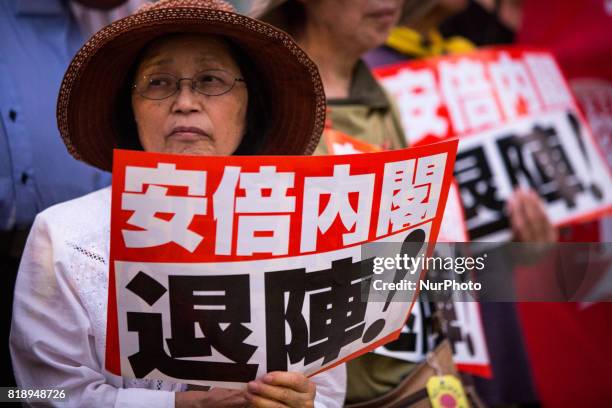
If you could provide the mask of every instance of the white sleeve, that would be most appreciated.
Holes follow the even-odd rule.
[[[61,259],[67,257],[62,250],[63,240],[53,236],[45,219],[39,215],[36,219],[29,236],[20,266],[16,283],[13,310],[13,317],[10,338],[10,346],[16,381],[20,388],[64,389],[69,402],[55,402],[55,406],[86,407],[139,407],[174,408],[175,392],[132,388],[123,390],[121,377],[116,377],[113,385],[105,375],[96,355],[94,337],[90,321],[76,290],[77,283],[71,280],[65,270],[71,267],[71,259]]]
[[[312,377],[311,380],[315,383],[316,387],[315,408],[339,408],[344,406],[344,402],[346,391],[347,380],[346,377],[346,368],[345,364],[340,364],[340,365]]]

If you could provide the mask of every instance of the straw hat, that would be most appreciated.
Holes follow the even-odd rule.
[[[317,67],[287,34],[267,24],[233,12],[232,6],[220,0],[162,0],[142,8],[136,13],[107,26],[93,36],[78,52],[68,68],[61,85],[57,108],[58,127],[69,152],[76,158],[104,170],[112,170],[112,149],[121,145],[121,114],[118,110],[118,101],[126,83],[128,74],[141,50],[153,39],[170,33],[195,33],[221,35],[238,45],[257,69],[262,77],[257,79],[266,87],[270,99],[267,107],[273,119],[264,143],[256,154],[275,155],[299,155],[312,153],[319,141],[325,118],[325,96]]]

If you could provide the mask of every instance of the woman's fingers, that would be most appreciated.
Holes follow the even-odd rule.
[[[289,408],[293,405],[288,405],[281,402],[277,400],[271,399],[252,393],[247,393],[246,396],[247,399],[250,404],[249,406],[255,408]]]
[[[528,213],[529,220],[533,220],[536,235],[533,237],[535,242],[551,242],[557,240],[557,229],[553,226],[548,217],[542,200],[540,198],[534,190],[529,190],[529,194],[531,203],[526,210]]]
[[[508,209],[511,226],[513,232],[516,240],[521,241],[528,241],[529,227],[526,223],[527,223],[522,202],[523,192],[520,190],[515,190],[513,194],[508,201]]]
[[[532,190],[525,190],[517,189],[508,202],[508,208],[511,226],[516,240],[526,242],[554,242],[557,238],[557,230],[551,223],[546,213],[542,202],[539,196]]]
[[[518,206],[522,215],[524,226],[523,230],[525,235],[524,241],[529,242],[538,242],[542,236],[543,226],[547,221],[545,214],[539,210],[539,202],[537,198],[534,198],[534,194],[531,189],[526,191],[522,191],[518,202]]]
[[[247,397],[252,405],[256,407],[266,408],[287,407],[310,407],[314,406],[314,398],[316,394],[316,387],[309,379],[302,374],[290,372],[270,372],[260,380],[253,381],[248,384],[248,390]]]
[[[290,388],[270,385],[259,381],[254,381],[248,384],[248,391],[253,394],[263,396],[270,399],[285,403],[289,406],[293,406],[300,401],[298,393]]]
[[[286,387],[300,393],[314,392],[315,385],[305,376],[303,374],[295,372],[283,372],[277,371],[275,372],[270,372],[263,377],[263,382],[270,385]]]

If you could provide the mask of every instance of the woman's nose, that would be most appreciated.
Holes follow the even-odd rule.
[[[179,88],[175,96],[175,100],[173,106],[173,111],[178,112],[188,112],[199,111],[201,107],[202,100],[205,96],[199,93],[193,89],[191,81],[185,81],[183,80],[179,82]]]

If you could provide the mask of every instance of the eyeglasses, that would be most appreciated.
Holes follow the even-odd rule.
[[[170,97],[179,91],[181,81],[186,80],[191,81],[191,89],[199,93],[209,96],[218,96],[229,92],[234,86],[236,82],[244,82],[244,78],[236,78],[228,72],[223,70],[206,70],[196,74],[193,78],[179,78],[171,74],[165,73],[157,73],[149,75],[145,75],[138,79],[132,87],[142,97],[153,100],[161,100]]]

